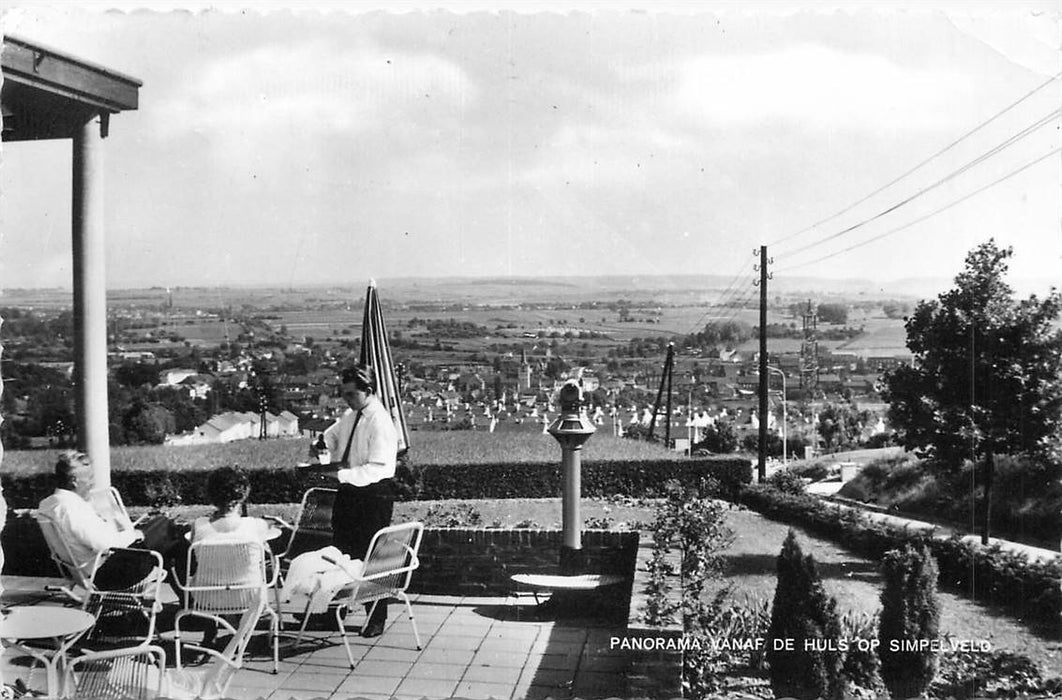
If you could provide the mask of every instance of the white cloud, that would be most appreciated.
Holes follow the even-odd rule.
[[[634,185],[647,176],[652,166],[666,161],[670,155],[689,146],[681,137],[650,125],[633,123],[619,126],[598,126],[586,124],[568,125],[559,129],[549,143],[545,144],[534,160],[513,176],[515,180],[537,187],[568,184],[592,186]]]
[[[327,134],[356,132],[384,125],[399,113],[407,118],[412,103],[429,119],[443,112],[460,112],[476,98],[476,89],[456,64],[432,55],[391,53],[369,46],[335,48],[331,43],[318,41],[291,46],[282,45],[263,47],[209,63],[200,74],[188,76],[185,90],[160,105],[156,113],[163,134],[193,130],[208,136],[214,132]]]
[[[952,124],[949,107],[957,94],[972,94],[975,87],[970,77],[944,70],[908,70],[878,55],[846,53],[806,43],[775,53],[755,55],[707,56],[688,61],[677,69],[677,85],[671,102],[678,117],[710,127],[756,126],[779,124],[818,128],[851,128],[873,130],[904,128],[936,128]]]

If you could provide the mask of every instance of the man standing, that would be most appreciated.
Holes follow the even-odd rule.
[[[365,560],[372,537],[379,530],[390,525],[394,500],[394,483],[398,445],[398,438],[391,415],[375,395],[376,384],[373,369],[368,366],[359,364],[341,371],[341,396],[350,408],[324,433],[324,440],[338,470],[339,487],[332,514],[333,543],[339,550],[350,557]],[[387,615],[386,602],[380,600],[375,611],[362,630],[362,637],[376,637],[382,633]]]

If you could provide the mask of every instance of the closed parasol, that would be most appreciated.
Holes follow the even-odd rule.
[[[375,280],[370,280],[366,295],[363,319],[360,362],[372,366],[376,375],[378,398],[391,414],[398,436],[398,453],[401,457],[409,448],[409,435],[402,407],[398,381],[389,345],[388,337],[380,303]]]

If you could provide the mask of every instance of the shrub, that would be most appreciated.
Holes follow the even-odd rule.
[[[881,663],[881,674],[884,684],[895,698],[917,697],[927,690],[937,670],[939,651],[934,647],[913,650],[893,649],[892,645],[907,642],[938,642],[940,611],[937,596],[937,565],[930,551],[924,546],[917,549],[908,546],[901,550],[894,550],[887,553],[883,561],[884,588],[881,594],[882,611],[880,615],[878,652]]]
[[[1045,678],[1040,669],[1028,657],[1010,652],[995,650],[989,652],[979,651],[958,651],[944,654],[941,660],[939,672],[931,687],[932,696],[960,700],[975,698],[1056,697],[1062,693],[1062,677],[1057,676]]]
[[[876,617],[869,613],[846,612],[840,619],[842,634],[841,638],[849,641],[849,646],[844,656],[843,674],[849,683],[857,687],[876,692],[882,686],[879,672],[880,664],[877,654],[872,650],[871,643],[878,638]],[[854,640],[862,640],[866,643],[862,649]]]
[[[776,697],[792,697],[802,700],[838,697],[842,691],[842,656],[838,650],[823,647],[840,638],[841,631],[834,599],[826,594],[812,556],[803,554],[794,532],[790,530],[777,560],[777,582],[768,637],[770,647],[767,654],[771,685]],[[793,643],[793,649],[775,649],[775,640]]]
[[[716,424],[705,429],[703,441],[694,445],[694,449],[702,449],[714,454],[728,454],[733,452],[737,449],[739,441],[733,426],[729,421],[717,421]]]
[[[827,478],[831,475],[830,467],[825,463],[820,461],[802,464],[799,463],[790,465],[788,471],[802,478],[810,479],[813,483]]]
[[[441,504],[429,506],[422,519],[425,527],[445,528],[466,527],[475,527],[481,525],[482,517],[479,511],[470,504],[459,503],[457,504]]]
[[[806,491],[806,485],[803,479],[795,473],[787,469],[783,469],[771,475],[766,481],[767,485],[783,493],[795,495],[803,495]]]

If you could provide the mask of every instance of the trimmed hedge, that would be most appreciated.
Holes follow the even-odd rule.
[[[557,463],[492,465],[474,464],[443,466],[434,465],[415,468],[399,467],[400,500],[430,500],[496,498],[545,498],[559,496],[561,487],[561,467]],[[661,495],[666,480],[676,479],[685,485],[696,486],[702,478],[714,478],[727,494],[733,494],[752,480],[752,465],[748,459],[728,457],[685,460],[587,462],[582,465],[581,493],[584,497]],[[112,484],[118,488],[127,506],[159,507],[176,504],[204,504],[208,471],[117,471],[112,473]],[[251,503],[298,503],[309,486],[329,484],[328,478],[291,468],[247,469],[251,482]],[[54,489],[50,475],[34,474],[23,476],[3,475],[4,496],[11,508],[33,508]]]
[[[738,502],[772,519],[799,525],[816,534],[834,540],[852,551],[874,559],[881,559],[889,549],[902,549],[905,545],[929,547],[938,562],[940,585],[978,600],[1007,606],[1022,619],[1043,623],[1056,631],[1062,610],[1062,563],[1056,560],[1051,562],[1032,562],[1020,554],[1002,551],[998,545],[987,547],[955,537],[942,539],[869,520],[857,511],[826,504],[813,496],[785,494],[762,485],[751,485],[742,489],[737,498]]]
[[[700,458],[683,461],[599,461],[583,462],[581,472],[581,494],[586,497],[663,495],[664,482],[674,479],[687,486],[697,486],[702,478],[714,478],[728,494],[733,494],[752,480],[752,464],[747,458]],[[556,463],[485,465],[475,464],[421,467],[417,473],[417,500],[500,498],[548,498],[560,495],[562,479],[561,466]]]

